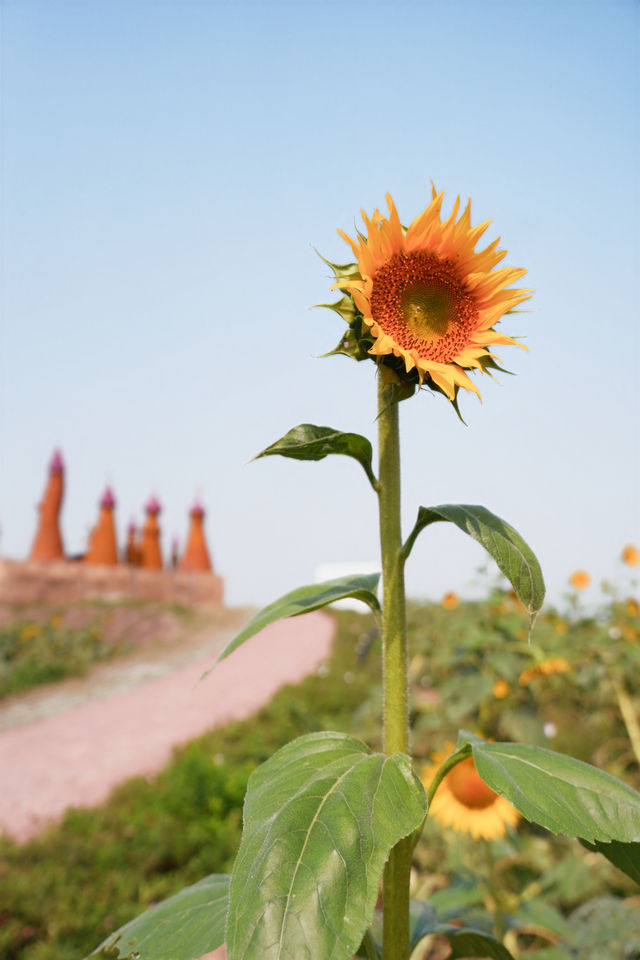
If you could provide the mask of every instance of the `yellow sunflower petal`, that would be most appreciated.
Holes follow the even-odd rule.
[[[444,192],[435,194],[432,201],[423,212],[415,218],[408,228],[404,245],[407,252],[423,249],[435,233],[441,229],[440,214]]]
[[[468,757],[451,769],[441,782],[429,807],[429,815],[443,826],[451,828],[459,832],[469,833],[473,838],[491,840],[505,835],[507,826],[516,826],[520,818],[518,811],[506,800],[498,795],[482,781],[478,774],[472,757]],[[423,783],[427,789],[447,754],[434,754],[434,764],[423,769],[422,778]]]
[[[433,370],[429,371],[429,375],[441,390],[443,390],[448,399],[451,400],[455,399],[455,386],[450,378],[438,372]]]
[[[432,198],[426,209],[413,220],[405,233],[392,197],[386,196],[389,212],[386,218],[377,209],[372,218],[362,213],[367,235],[359,233],[356,241],[339,231],[356,256],[360,278],[341,280],[335,285],[350,294],[362,315],[364,325],[375,340],[369,351],[373,356],[384,357],[392,353],[403,360],[407,373],[416,369],[421,383],[427,375],[453,401],[457,386],[480,394],[466,374],[465,369],[482,367],[481,358],[490,356],[487,345],[519,343],[492,328],[509,310],[530,297],[531,291],[521,288],[505,289],[527,271],[511,267],[494,269],[507,253],[497,249],[498,239],[481,251],[475,251],[476,244],[489,225],[489,220],[472,228],[470,202],[459,217],[460,197],[456,199],[449,217],[442,221],[443,194],[432,184]]]
[[[527,349],[525,345],[511,338],[492,329],[493,330],[479,331],[473,334],[473,343],[482,346],[499,344],[514,345]]]
[[[468,275],[466,279],[467,286],[471,289],[475,291],[477,296],[480,301],[488,299],[493,296],[496,292],[511,283],[519,279],[526,273],[526,269],[506,268],[502,268],[489,273],[473,273]]]

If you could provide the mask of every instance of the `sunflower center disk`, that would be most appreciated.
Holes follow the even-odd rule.
[[[401,295],[401,309],[408,328],[415,336],[422,340],[437,340],[446,335],[450,324],[455,320],[455,303],[451,293],[444,284],[433,283],[429,285],[422,284],[408,287]]]
[[[483,809],[492,805],[496,799],[496,793],[481,780],[476,770],[473,760],[470,756],[455,766],[448,775],[449,788],[458,801],[469,808],[478,809]]]
[[[478,314],[474,301],[461,282],[454,264],[428,253],[417,251],[410,253],[400,253],[390,259],[374,273],[370,298],[371,316],[384,334],[392,339],[400,350],[411,351],[413,356],[446,364],[469,345],[470,337],[477,324]]]

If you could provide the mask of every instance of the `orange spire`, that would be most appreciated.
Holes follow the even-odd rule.
[[[205,512],[200,503],[196,501],[190,512],[191,522],[185,551],[181,561],[179,569],[185,571],[211,571],[212,567],[206,541],[203,524]]]
[[[131,565],[136,566],[140,566],[142,561],[142,555],[141,542],[138,536],[138,530],[134,522],[130,522],[128,529],[126,552],[126,562]]]
[[[177,536],[174,536],[172,540],[171,551],[171,565],[172,569],[177,569],[179,565],[179,540]]]
[[[146,505],[145,509],[147,516],[142,533],[142,560],[141,565],[143,569],[162,569],[163,565],[160,544],[160,530],[157,518],[161,510],[161,506],[156,498],[152,497]]]
[[[29,559],[42,562],[47,562],[64,559],[64,550],[59,525],[59,517],[64,491],[64,464],[60,451],[56,450],[49,466],[49,478],[44,496],[38,508],[40,516],[37,530],[30,554]]]
[[[113,513],[115,505],[115,500],[111,489],[107,486],[100,502],[100,512],[98,522],[91,535],[89,549],[85,557],[85,562],[91,564],[97,564],[114,565],[118,563],[118,558],[114,518]]]

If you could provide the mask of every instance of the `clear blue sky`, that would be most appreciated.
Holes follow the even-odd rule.
[[[516,525],[541,558],[552,597],[559,597],[573,568],[584,567],[596,578],[614,576],[622,544],[640,540],[639,399],[638,81],[640,5],[635,0],[484,2],[250,2],[5,0],[2,6],[2,140],[1,551],[12,558],[28,554],[50,452],[61,446],[69,468],[63,527],[68,550],[83,551],[105,481],[114,486],[121,534],[153,491],[163,501],[164,544],[186,532],[186,511],[197,493],[207,506],[210,544],[231,603],[263,603],[312,578],[316,563],[377,557],[374,497],[355,462],[335,457],[316,464],[250,457],[301,421],[375,435],[374,364],[315,358],[335,345],[343,329],[336,314],[307,307],[331,298],[329,274],[310,244],[338,262],[349,256],[335,228],[351,230],[361,206],[371,212],[390,190],[406,223],[429,202],[431,178],[453,198],[471,196],[473,222],[494,218],[487,239],[501,234],[508,265],[528,267],[533,311],[505,321],[505,332],[525,335],[530,353],[505,347],[499,354],[517,376],[483,381],[483,404],[465,395],[462,427],[444,399],[425,392],[402,406],[405,524],[408,532],[418,506],[456,501],[482,503]],[[465,594],[483,557],[480,548],[444,525],[423,534],[412,556],[407,582],[412,595],[437,597],[450,588]]]

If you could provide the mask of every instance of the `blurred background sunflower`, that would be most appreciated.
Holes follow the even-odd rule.
[[[510,802],[501,797],[485,784],[477,772],[473,758],[470,756],[460,762],[447,774],[439,785],[429,808],[429,816],[445,827],[449,827],[458,832],[470,834],[475,839],[493,840],[505,836],[507,827],[515,827],[521,816]],[[453,750],[453,744],[449,744],[450,749],[432,755],[432,764],[422,768],[422,784],[428,789],[442,763]]]

